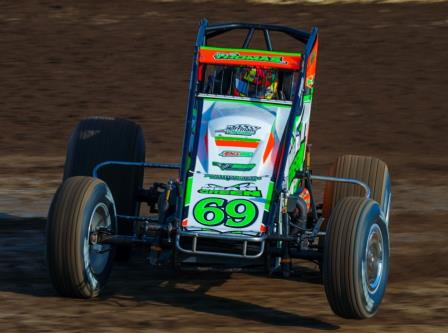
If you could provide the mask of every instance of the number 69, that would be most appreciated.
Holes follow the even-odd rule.
[[[193,216],[198,223],[208,226],[216,226],[224,223],[225,226],[233,228],[244,228],[255,222],[258,216],[258,208],[253,202],[242,199],[228,200],[220,198],[205,198],[196,203],[193,209]]]

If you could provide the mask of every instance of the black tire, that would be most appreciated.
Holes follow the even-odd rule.
[[[100,227],[108,228],[113,232],[116,225],[116,214],[112,195],[107,185],[99,179],[90,177],[72,177],[63,182],[54,196],[49,212],[46,233],[46,252],[47,262],[52,283],[59,294],[69,297],[89,298],[97,296],[103,288],[111,270],[114,253],[114,248],[110,245],[93,244],[94,240],[90,238],[90,233]]]
[[[343,178],[351,178],[359,180],[365,183],[370,187],[371,193],[371,199],[377,201],[386,217],[387,223],[389,209],[391,188],[389,171],[386,163],[376,158],[367,156],[347,155],[342,155],[336,160],[330,171],[330,175]],[[327,182],[324,193],[323,212],[324,217],[329,217],[332,209],[342,198],[354,196],[362,197],[366,194],[361,186],[353,184],[336,182]]]
[[[74,176],[92,176],[93,169],[98,164],[107,160],[145,162],[145,143],[142,128],[131,121],[124,119],[104,118],[96,117],[82,120],[75,129],[69,141],[64,169],[64,180]],[[139,215],[140,204],[136,199],[137,190],[143,186],[143,168],[116,166],[108,166],[99,170],[98,177],[105,181],[112,192],[118,214],[129,215]],[[130,256],[131,246],[119,246],[117,250],[116,258],[121,261],[127,260]],[[134,230],[132,223],[119,223],[117,232],[122,235],[132,235]]]
[[[377,311],[385,292],[389,269],[389,238],[387,225],[380,216],[380,207],[376,201],[369,199],[357,197],[348,197],[340,200],[334,208],[329,220],[325,242],[323,269],[323,281],[328,301],[335,314],[345,318],[362,319],[372,317]],[[376,263],[367,259],[376,258],[375,253],[378,257]],[[371,266],[366,264],[370,262]]]

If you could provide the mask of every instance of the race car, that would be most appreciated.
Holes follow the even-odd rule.
[[[136,243],[148,250],[148,263],[155,269],[174,266],[180,274],[185,269],[207,267],[215,269],[261,268],[269,274],[282,274],[286,279],[299,258],[315,262],[321,271],[328,301],[335,314],[347,318],[369,318],[376,313],[385,292],[389,269],[389,237],[388,226],[391,197],[390,178],[386,164],[377,158],[352,155],[339,156],[327,176],[312,174],[309,135],[310,114],[315,82],[319,40],[317,27],[308,32],[278,25],[239,23],[209,24],[205,18],[200,24],[195,44],[189,88],[184,139],[180,164],[146,162],[143,132],[140,126],[128,120],[96,117],[83,120],[76,127],[69,141],[62,183],[54,197],[49,211],[47,227],[47,260],[52,283],[62,296],[86,298],[96,297],[103,289],[115,260],[128,260]],[[144,168],[177,169],[178,179],[155,183],[145,188],[143,182]],[[246,35],[237,48],[218,47],[215,41],[233,30]],[[271,37],[274,33],[288,36],[297,52],[286,52],[275,49]],[[325,182],[323,201],[319,204],[312,186],[317,181]],[[265,49],[249,48],[256,33],[264,37]],[[143,214],[140,209],[141,203],[148,203],[149,213]]]

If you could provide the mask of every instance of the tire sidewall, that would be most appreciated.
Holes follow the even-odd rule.
[[[96,296],[104,285],[111,271],[114,254],[114,248],[112,247],[110,254],[105,267],[100,274],[95,274],[90,267],[90,263],[89,252],[85,253],[85,246],[89,241],[89,228],[92,215],[98,204],[104,204],[110,215],[113,232],[115,235],[116,231],[116,214],[115,207],[112,195],[109,189],[105,183],[101,182],[94,185],[94,187],[83,209],[82,217],[82,221],[79,240],[80,240],[80,253],[79,253],[82,263],[82,268],[84,280],[88,289],[92,296]]]
[[[380,212],[379,205],[376,203],[370,207],[366,211],[361,214],[356,234],[355,253],[355,265],[354,265],[356,277],[355,279],[356,295],[358,302],[361,306],[361,310],[364,312],[362,317],[371,317],[376,313],[385,293],[389,271],[390,262],[389,258],[390,254],[389,243],[389,238],[387,226],[380,216]],[[365,259],[365,254],[369,233],[374,224],[376,224],[381,232],[383,240],[383,270],[381,279],[379,285],[376,290],[370,292],[363,276],[363,262]]]

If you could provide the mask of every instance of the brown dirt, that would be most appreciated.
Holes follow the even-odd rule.
[[[211,3],[132,1],[37,1],[0,3],[0,154],[0,329],[5,332],[52,331],[180,331],[184,332],[233,331],[317,331],[322,330],[359,331],[446,332],[448,325],[448,283],[447,174],[448,156],[446,91],[448,86],[448,3],[429,4],[293,6],[253,5],[228,1]],[[303,267],[292,279],[271,279],[255,274],[190,273],[177,277],[168,272],[151,272],[140,253],[130,264],[116,266],[105,294],[93,302],[59,298],[50,286],[43,258],[44,238],[44,219],[26,216],[45,216],[50,199],[60,181],[67,137],[79,119],[93,115],[120,116],[139,121],[146,135],[150,160],[175,162],[179,159],[192,47],[198,20],[206,16],[212,21],[248,21],[276,23],[307,28],[317,24],[321,33],[317,88],[313,106],[312,135],[315,172],[324,173],[335,156],[346,152],[378,156],[389,164],[393,178],[392,269],[388,290],[380,311],[375,318],[363,322],[342,320],[331,314],[317,274]],[[167,178],[169,174],[155,173],[152,178]]]

